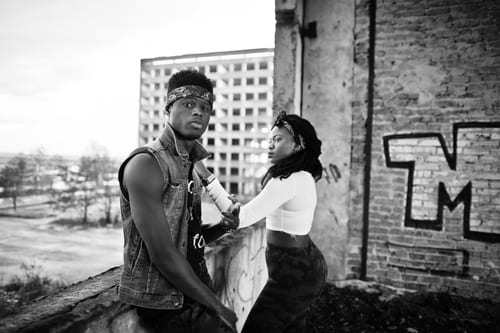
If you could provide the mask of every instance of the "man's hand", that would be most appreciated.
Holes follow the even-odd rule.
[[[232,310],[226,307],[222,306],[221,308],[217,310],[216,314],[226,326],[228,326],[233,332],[237,332],[236,327],[237,316],[236,315]]]

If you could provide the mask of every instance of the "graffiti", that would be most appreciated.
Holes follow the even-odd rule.
[[[210,252],[208,256],[207,263],[217,296],[227,305],[234,309],[239,318],[245,318],[248,314],[260,291],[267,280],[267,270],[265,266],[265,227],[262,223],[260,226],[239,230],[238,233],[232,236],[231,245],[222,247],[215,251]],[[245,320],[241,320],[238,325],[242,325]]]
[[[325,167],[323,167],[323,171],[324,179],[329,183],[327,184],[331,184],[330,178],[331,180],[332,178],[334,182],[339,182],[337,181],[341,178],[341,174],[339,169],[336,164],[330,163],[329,162],[328,169]]]
[[[406,169],[408,173],[406,182],[407,186],[404,225],[408,227],[435,230],[443,230],[443,212],[445,205],[451,213],[458,205],[463,204],[463,237],[467,239],[478,240],[486,242],[500,242],[500,233],[490,231],[499,229],[495,225],[496,215],[492,217],[491,212],[495,212],[496,192],[490,188],[500,186],[500,179],[494,175],[498,174],[495,165],[500,165],[500,133],[500,122],[468,122],[453,124],[453,150],[450,154],[442,133],[416,133],[388,135],[383,137],[383,144],[386,166],[392,168]],[[435,218],[416,218],[412,215],[414,202],[418,200],[414,196],[416,178],[426,173],[421,169],[417,175],[417,161],[421,165],[429,162],[431,156],[435,161],[439,159],[436,153],[440,155],[447,168],[441,175],[439,170],[427,172],[432,175],[436,175],[434,182],[437,186],[437,210]],[[453,200],[446,183],[454,181],[450,178],[455,172],[461,175],[459,187],[455,184],[454,189],[461,188]],[[480,156],[474,152],[474,140],[485,139],[479,149],[483,149],[486,144],[493,147],[488,154]],[[480,216],[475,223],[475,228],[471,228],[471,209],[479,210],[474,216]],[[425,141],[430,144],[416,152],[410,149],[418,147],[418,143]],[[490,168],[489,172],[491,176],[486,185],[483,174],[489,173],[485,166]],[[421,191],[429,190],[425,188],[425,182],[418,178]],[[476,230],[485,224],[488,226],[487,231]],[[474,196],[481,196],[481,202],[478,198],[473,206]],[[459,161],[458,147],[463,155]],[[417,159],[417,154],[424,155],[425,158]],[[465,177],[467,182],[463,184]]]

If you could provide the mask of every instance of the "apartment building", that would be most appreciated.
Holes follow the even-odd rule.
[[[139,119],[139,145],[145,144],[157,138],[161,134],[165,122],[164,107],[168,80],[173,73],[183,69],[196,69],[204,73],[213,81],[215,99],[210,124],[201,141],[212,155],[206,162],[209,169],[215,173],[227,191],[244,197],[254,196],[260,188],[260,180],[267,168],[267,152],[268,136],[272,119],[273,61],[274,49],[264,48],[222,52],[207,53],[145,59],[141,60],[140,106]]]

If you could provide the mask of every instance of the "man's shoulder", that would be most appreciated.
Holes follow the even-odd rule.
[[[143,152],[139,152],[130,157],[129,162],[129,163],[133,161],[136,163],[144,163],[147,161],[155,161],[155,159],[153,155],[150,152],[146,151],[141,151]]]
[[[149,172],[153,170],[159,168],[156,159],[150,154],[146,152],[140,152],[132,156],[131,156],[124,167],[125,176],[132,174]]]
[[[151,142],[132,151],[129,155],[123,162],[123,164],[127,164],[133,159],[137,159],[137,156],[140,156],[140,159],[148,159],[143,156],[149,156],[149,161],[150,160],[156,160],[160,154],[169,156],[173,154],[158,140],[155,140]]]
[[[123,178],[124,184],[138,188],[144,188],[144,187],[153,189],[162,185],[162,172],[160,167],[154,157],[148,154],[141,153],[132,157],[124,168],[123,173]]]

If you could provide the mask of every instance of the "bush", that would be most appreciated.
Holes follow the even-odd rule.
[[[65,287],[64,281],[55,281],[48,277],[41,274],[39,267],[33,264],[21,263],[21,269],[25,272],[22,277],[16,276],[11,279],[10,282],[0,288],[0,317],[13,314],[18,313],[21,307],[40,297],[55,293]]]

